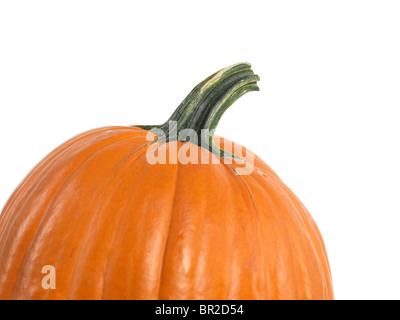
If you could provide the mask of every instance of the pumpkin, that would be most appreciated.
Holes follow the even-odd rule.
[[[247,92],[258,90],[258,76],[254,74],[249,63],[239,63],[215,73],[196,86],[165,124],[154,126],[109,126],[85,132],[64,143],[42,160],[19,185],[3,208],[0,218],[0,299],[333,299],[333,294],[330,270],[324,243],[318,228],[306,208],[274,172],[260,158],[236,144],[224,139],[216,139],[212,133],[224,112],[234,101]],[[172,161],[174,152],[185,154],[197,151],[197,156],[211,161],[207,163]],[[43,282],[48,266],[54,269],[54,287],[44,287]],[[237,174],[246,162],[246,154],[254,155],[250,174]],[[188,138],[186,128],[202,137],[196,143]],[[165,133],[168,126],[173,129],[164,134],[155,134],[154,128]],[[148,154],[152,154],[160,161],[153,163]],[[212,132],[204,137],[200,134],[205,130]],[[159,159],[167,158],[166,164]]]

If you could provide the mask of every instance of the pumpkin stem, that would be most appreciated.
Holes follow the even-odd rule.
[[[223,69],[210,76],[197,85],[183,101],[168,120],[164,124],[156,126],[138,126],[146,130],[157,129],[158,133],[160,129],[165,133],[161,136],[156,133],[159,137],[159,141],[189,141],[194,142],[190,137],[194,134],[198,136],[197,144],[220,156],[230,156],[235,157],[234,155],[221,149],[214,144],[213,135],[220,119],[223,114],[236,100],[247,92],[259,90],[257,83],[259,77],[253,73],[250,63],[239,63]]]

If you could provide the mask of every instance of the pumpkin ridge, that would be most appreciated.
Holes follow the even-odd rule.
[[[310,266],[318,267],[314,270],[320,275],[316,277],[314,273],[311,273],[309,268],[305,268],[299,269],[302,275],[302,289],[298,291],[308,295],[304,299],[312,298],[313,299],[320,296],[320,291],[314,291],[319,286],[317,285],[312,289],[311,284],[316,284],[316,279],[319,279],[323,288],[327,288],[328,291],[323,290],[322,297],[325,299],[330,299],[333,297],[329,290],[331,283],[327,269],[329,266],[326,259],[326,250],[319,244],[323,243],[321,235],[313,227],[312,220],[308,221],[308,218],[312,219],[305,207],[300,202],[296,203],[296,199],[292,198],[288,201],[289,194],[293,194],[287,186],[281,180],[268,178],[262,172],[254,177],[259,186],[258,189],[263,189],[262,184],[267,183],[271,186],[265,189],[265,196],[277,200],[285,204],[286,208],[281,212],[290,218],[284,224],[286,228],[286,223],[290,223],[289,227],[291,230],[294,226],[295,234],[289,230],[280,233],[284,235],[291,234],[290,243],[290,249],[296,249],[297,263],[302,260],[302,256],[310,256],[314,262],[310,263]],[[308,278],[305,276],[304,272],[308,272]],[[252,177],[246,177],[244,179],[251,179]],[[269,195],[272,191],[273,198]],[[301,222],[302,228],[298,229]],[[273,204],[275,205],[275,200],[273,200]],[[285,221],[287,219],[282,217]]]
[[[36,177],[40,180],[36,183],[32,183],[31,188],[27,188],[24,193],[21,197],[18,202],[11,211],[9,215],[9,218],[5,224],[3,230],[0,230],[0,256],[4,255],[4,251],[10,234],[10,229],[7,235],[2,231],[6,229],[11,228],[15,223],[15,222],[22,213],[25,206],[30,199],[33,193],[38,187],[38,186],[44,177],[40,176],[41,177]],[[48,163],[44,169],[50,168],[54,161],[60,158],[62,154],[55,157],[52,161]],[[21,200],[24,200],[24,203],[19,207]],[[7,272],[4,269],[3,272]],[[27,192],[29,194],[27,197]],[[18,212],[16,213],[16,209]],[[129,130],[126,131],[129,132]],[[78,142],[80,141],[75,141]],[[73,146],[68,146],[71,147]]]
[[[166,231],[169,226],[169,209],[173,195],[177,164],[165,165],[150,165],[143,155],[135,161],[133,168],[127,167],[120,172],[119,176],[125,176],[119,187],[107,193],[106,199],[113,199],[115,194],[124,188],[130,181],[134,181],[133,189],[124,192],[123,199],[129,198],[132,192],[133,198],[126,201],[119,211],[127,211],[120,213],[121,219],[115,218],[115,223],[120,225],[107,229],[114,235],[114,230],[118,229],[113,245],[113,249],[106,247],[110,255],[107,261],[109,265],[102,294],[102,299],[142,299],[156,299],[160,282],[159,277],[161,266],[161,258],[167,238]],[[155,180],[148,177],[145,172],[153,172],[157,171],[157,176],[152,176]],[[107,201],[102,211],[109,212],[111,207]],[[122,281],[116,272],[121,272],[126,275]],[[102,221],[99,226],[102,229],[95,232],[99,233],[104,229]],[[97,274],[102,277],[101,271],[97,267]],[[90,239],[96,243],[95,235]],[[155,242],[149,242],[148,237],[152,238]],[[162,174],[168,171],[167,178]],[[151,256],[147,255],[149,251],[153,252]],[[126,254],[125,260],[120,258]],[[156,148],[164,145],[157,144]],[[137,237],[132,236],[139,232]],[[112,239],[112,235],[107,238]]]
[[[14,297],[15,291],[18,286],[21,273],[20,271],[23,269],[23,266],[32,246],[35,241],[43,223],[48,214],[50,208],[52,207],[57,196],[70,178],[80,168],[90,159],[97,153],[103,149],[109,146],[124,140],[131,139],[139,136],[135,136],[131,136],[125,137],[121,139],[113,140],[112,142],[105,145],[96,150],[92,153],[86,158],[69,174],[67,179],[63,182],[55,193],[55,194],[47,209],[43,215],[34,235],[31,240],[26,250],[20,266],[16,281],[15,282],[13,291],[11,297]],[[1,251],[0,255],[2,255]]]
[[[231,181],[232,175],[226,173],[228,169],[222,169],[223,164],[217,164],[203,167],[196,165],[181,166],[182,178],[181,183],[178,187],[178,204],[176,215],[171,222],[172,230],[170,234],[168,247],[168,263],[163,265],[171,278],[182,281],[180,282],[167,280],[158,299],[208,299],[233,299],[237,297],[249,297],[249,291],[246,287],[244,273],[249,274],[253,272],[236,264],[236,266],[241,278],[241,283],[231,276],[238,275],[232,271],[233,262],[244,253],[243,245],[236,251],[237,255],[232,256],[226,244],[235,245],[235,232],[241,230],[240,220],[236,216],[233,223],[230,223],[227,212],[231,209],[236,213],[245,216],[244,212],[239,209],[235,209],[231,203],[237,192],[242,190],[241,186]],[[191,204],[190,200],[186,199],[179,191],[189,184],[196,171],[201,175],[215,174],[224,180],[219,180],[223,187],[225,194],[232,198],[226,212],[222,209],[223,216],[216,220],[211,216],[219,216],[217,212],[211,213],[209,209],[217,205],[210,193],[203,201],[200,207],[191,207],[188,213],[181,210]],[[231,228],[232,234],[225,233],[221,234],[224,242],[225,251],[219,251],[224,262],[219,263],[217,259],[206,252],[218,245],[215,234],[205,231],[202,227],[214,230],[226,220]],[[188,266],[187,273],[181,265],[174,266],[173,262],[186,256],[184,248],[188,248],[187,259]],[[209,188],[205,178],[200,183],[202,190],[196,190],[196,194]],[[215,267],[221,273],[221,279],[215,279],[210,273],[214,274]],[[189,235],[181,240],[178,235],[180,233]],[[222,172],[218,172],[217,166],[221,168]],[[247,196],[243,194],[242,198],[247,200]],[[199,152],[210,152],[205,149]],[[222,204],[221,209],[225,208]]]
[[[72,145],[89,136],[102,130],[102,128],[99,128],[90,130],[80,134],[68,140],[54,150],[48,155],[34,168],[30,172],[20,185],[21,186],[29,182],[26,188],[17,190],[19,194],[16,193],[16,197],[13,199],[14,203],[10,204],[10,206],[2,212],[2,225],[0,225],[0,255],[4,255],[4,250],[7,243],[9,234],[19,214],[15,214],[15,210],[22,210],[26,203],[30,198],[32,193],[36,188],[36,183],[32,182],[43,179],[42,175],[44,171],[48,169],[52,163],[58,159],[63,154],[70,149]],[[7,273],[10,268],[10,265],[4,265],[5,270],[2,270],[1,274]],[[24,199],[24,206],[19,207],[20,202]],[[4,282],[4,277],[0,276],[0,283]],[[8,228],[10,229],[6,236],[5,230]],[[5,290],[4,286],[0,292],[0,296],[2,296],[1,291]],[[30,176],[32,180],[26,179]],[[27,197],[27,192],[30,195]],[[0,269],[1,267],[1,260],[0,262]],[[37,173],[34,177],[34,173]]]
[[[287,200],[289,201],[295,210],[302,224],[307,231],[307,233],[305,233],[306,238],[309,240],[310,246],[315,254],[316,258],[317,257],[316,261],[318,265],[320,273],[322,277],[323,281],[324,291],[325,297],[329,296],[327,288],[327,281],[324,274],[324,269],[321,263],[320,259],[320,255],[318,251],[316,249],[315,244],[313,240],[310,236],[310,229],[306,224],[304,220],[303,216],[301,212],[297,206],[292,200],[290,196],[287,194],[286,190],[282,186],[278,186],[279,190],[281,190],[283,195],[285,195]]]
[[[259,214],[254,198],[250,189],[247,184],[242,177],[242,176],[237,174],[235,170],[230,163],[228,166],[233,172],[234,174],[238,178],[249,197],[253,207],[256,218],[257,229],[258,233],[258,240],[260,244],[261,252],[262,255],[261,260],[262,272],[260,273],[262,276],[262,282],[264,283],[264,287],[267,288],[268,286],[265,276],[265,250],[262,233],[263,235],[263,233],[260,226]]]
[[[322,255],[327,266],[329,266],[329,262],[328,257],[326,251],[325,244],[319,229],[316,223],[309,213],[305,207],[293,192],[285,185],[284,186],[284,187],[286,191],[296,205],[297,206],[304,210],[298,210],[301,211],[299,212],[304,211],[307,213],[308,217],[307,216],[307,221],[310,225],[310,227],[313,231],[314,232],[320,246]],[[331,278],[331,273],[330,268],[327,269],[328,273]]]
[[[283,219],[275,201],[268,191],[264,191],[264,195],[268,200],[272,207],[274,214],[275,219],[279,222],[280,228],[285,231],[281,233],[285,237],[281,239],[284,240],[285,246],[289,252],[289,257],[290,265],[287,269],[291,270],[291,278],[293,282],[294,286],[295,299],[299,299],[300,293],[296,272],[297,267],[295,261],[295,257],[292,246],[292,242],[289,236],[289,231],[285,221]],[[255,179],[260,188],[263,189],[258,181]],[[257,201],[255,200],[256,207],[258,207]],[[247,179],[243,176],[243,180]]]
[[[58,158],[60,158],[62,154],[57,154],[50,162],[46,164],[47,165],[43,168],[44,170],[46,169]],[[19,202],[15,204],[15,207],[10,214],[10,216],[14,216],[13,214],[15,210],[16,207],[18,206]],[[30,195],[35,189],[35,187],[32,187],[30,190]],[[28,196],[26,200],[25,198],[25,202],[29,200],[30,196]],[[68,149],[64,150],[65,152],[68,151],[71,146],[69,146]],[[0,235],[0,244],[1,242],[1,233]],[[24,194],[21,196],[25,196],[25,194]],[[78,141],[77,141],[75,142],[80,142]],[[22,207],[24,206],[23,204]],[[2,231],[1,229],[0,232]],[[26,192],[28,192],[27,190]],[[0,252],[1,254],[1,250]]]
[[[322,271],[321,274],[323,278],[326,291],[326,297],[329,299],[333,299],[334,294],[329,285],[332,281],[330,268],[325,246],[323,239],[319,230],[314,220],[308,212],[307,210],[294,193],[283,183],[281,187],[284,193],[287,197],[293,204],[301,217],[306,228],[308,232],[308,236],[312,237],[311,242],[316,252],[316,255],[319,257],[318,262],[321,266]],[[316,247],[315,243],[317,240],[319,247]],[[324,264],[322,264],[320,260],[322,257]],[[306,221],[303,216],[303,215],[306,215]]]
[[[321,243],[321,237],[311,237],[310,232],[310,227],[315,234],[316,231],[311,224],[305,222],[303,215],[304,210],[300,210],[299,208],[288,193],[289,189],[283,182],[279,183],[276,181],[271,181],[282,193],[290,203],[304,228],[304,229],[308,231],[304,233],[304,235],[308,241],[307,241],[315,254],[316,259],[315,259],[318,265],[318,269],[322,277],[322,281],[324,288],[324,294],[326,298],[330,296],[328,289],[328,282],[325,276],[325,269],[321,262],[322,257],[326,263],[325,254],[321,257],[320,250],[317,250],[315,241],[316,239],[320,245]]]
[[[172,221],[174,213],[174,210],[177,192],[179,180],[178,181],[180,164],[178,160],[176,172],[175,183],[174,182],[175,188],[173,194],[174,194],[173,198],[171,202],[170,217],[168,229],[166,236],[166,240],[165,242],[160,271],[159,282],[159,286],[157,295],[157,299],[160,299],[160,296],[163,282],[164,268],[166,263],[165,260],[166,253],[168,246],[169,240],[169,236],[171,229]],[[180,147],[182,144],[181,142],[179,146],[178,157],[181,150]]]
[[[1,235],[3,224],[3,219],[5,222],[5,213],[8,212],[10,216],[12,211],[13,210],[9,211],[9,208],[13,206],[15,200],[18,196],[23,197],[23,191],[21,195],[20,193],[23,188],[30,180],[35,174],[38,175],[46,168],[53,159],[60,156],[60,152],[64,153],[75,143],[98,131],[103,128],[98,128],[91,130],[87,131],[76,136],[63,143],[63,144],[56,148],[49,154],[45,158],[27,174],[10,197],[6,204],[4,206],[0,214],[0,233]],[[78,139],[75,142],[74,139]],[[66,146],[68,143],[68,147]]]
[[[89,231],[92,224],[93,219],[96,213],[98,212],[100,199],[104,196],[104,192],[115,178],[115,174],[120,168],[120,167],[124,165],[135,156],[140,156],[140,152],[146,150],[146,148],[154,142],[152,141],[144,144],[140,147],[125,156],[115,164],[111,171],[110,177],[108,179],[107,183],[105,183],[101,190],[96,198],[97,203],[93,210],[92,216],[91,216],[86,233],[82,238],[80,245],[79,252],[75,261],[73,269],[71,273],[71,279],[69,287],[68,295],[66,296],[70,297],[71,293],[72,285],[74,278],[76,274],[76,269],[78,265],[81,258],[81,253],[87,239],[87,235]],[[107,267],[106,266],[105,273],[106,274]],[[106,278],[104,275],[104,280]],[[134,159],[137,160],[138,158]]]
[[[65,153],[75,144],[84,139],[89,137],[90,135],[101,132],[107,129],[113,127],[102,127],[85,132],[67,141],[62,145],[53,150],[52,152],[43,159],[41,161],[38,166],[31,170],[31,172],[24,179],[24,183],[30,182],[30,183],[34,182],[26,178],[31,177],[34,179],[37,177],[32,177],[36,171],[42,170],[40,172],[36,172],[38,176],[40,174],[45,170],[55,161],[61,157]],[[8,211],[12,204],[11,203],[7,209],[4,208],[0,216],[0,244],[1,242],[1,234],[3,225],[2,224],[4,218],[5,220],[5,213],[9,211],[9,216],[12,216],[15,209],[18,206],[19,202],[19,201],[13,204],[14,206],[13,210]],[[29,185],[26,190],[22,191],[22,194],[19,195],[21,199],[25,194],[29,188]],[[34,191],[34,186],[29,190]],[[65,144],[68,144],[68,147],[63,145]],[[80,139],[73,140],[78,137]],[[19,193],[22,189],[18,190]],[[62,149],[63,146],[66,148]],[[3,222],[6,224],[6,221]]]

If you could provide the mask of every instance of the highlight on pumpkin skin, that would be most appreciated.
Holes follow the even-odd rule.
[[[191,164],[200,164],[204,165],[211,164],[224,164],[231,165],[235,162],[235,173],[238,175],[248,175],[252,173],[254,169],[254,154],[240,145],[232,142],[223,141],[223,149],[220,147],[222,143],[220,137],[214,135],[215,130],[201,129],[201,137],[198,137],[197,132],[190,128],[179,131],[179,136],[173,137],[178,131],[172,132],[176,125],[175,121],[170,121],[169,126],[171,130],[169,133],[165,133],[161,128],[155,128],[147,132],[146,141],[152,142],[146,153],[146,159],[148,163],[153,165],[158,164],[180,164],[184,165]],[[212,137],[214,143],[217,147],[214,152],[209,152],[209,144],[205,142],[208,141],[209,137]],[[177,140],[184,143],[178,148]],[[170,141],[166,142],[166,136],[172,137]]]

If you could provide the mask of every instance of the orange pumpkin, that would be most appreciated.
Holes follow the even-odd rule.
[[[260,159],[243,148],[240,154],[227,151],[228,141],[223,139],[217,145],[212,134],[197,144],[179,134],[188,128],[200,134],[201,129],[214,129],[224,111],[239,97],[248,91],[257,90],[258,77],[253,73],[249,64],[241,63],[224,69],[212,75],[196,86],[167,122],[161,126],[108,127],[92,130],[79,135],[61,145],[41,161],[19,185],[6,204],[0,216],[0,299],[333,299],[333,293],[329,265],[323,241],[317,226],[304,206],[275,173]],[[187,152],[186,146],[198,152],[198,157],[208,158],[218,163],[150,163],[147,155],[152,152],[169,160],[176,148],[178,154]],[[44,288],[42,268],[49,265],[55,269],[55,289]],[[255,156],[251,174],[237,174],[245,161],[244,154]],[[165,129],[171,122],[173,130],[163,136],[150,133],[151,128]]]

